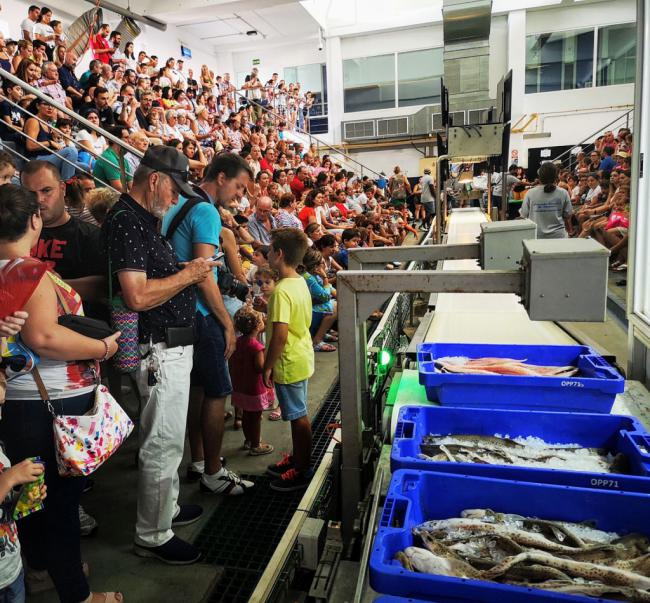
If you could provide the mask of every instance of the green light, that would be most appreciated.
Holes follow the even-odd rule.
[[[379,351],[378,359],[378,363],[380,368],[386,368],[390,366],[392,362],[393,358],[391,352],[388,350],[383,349]]]

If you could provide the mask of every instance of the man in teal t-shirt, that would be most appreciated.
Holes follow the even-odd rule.
[[[120,146],[111,142],[107,148],[97,160],[93,169],[93,174],[97,187],[105,187],[108,185],[121,192],[126,192],[122,184],[119,154]],[[131,169],[127,161],[124,161],[125,174],[125,178],[128,188],[132,179]],[[120,127],[110,127],[106,130],[117,138],[122,139],[122,132],[124,129]]]
[[[236,339],[233,323],[226,309],[218,285],[216,267],[213,279],[207,279],[198,285],[199,291],[195,320],[196,328],[196,342],[194,346],[194,360],[191,377],[192,386],[189,403],[188,426],[191,455],[191,462],[187,474],[189,479],[200,479],[201,490],[224,495],[239,495],[254,486],[253,482],[245,480],[223,467],[220,456],[224,429],[225,402],[232,389],[227,361],[235,349]],[[252,169],[240,156],[232,153],[217,154],[206,169],[203,181],[195,190],[200,196],[199,202],[190,209],[169,238],[179,261],[188,262],[198,257],[212,257],[220,246],[221,220],[217,206],[231,201],[252,177]],[[187,203],[194,202],[181,198],[176,206],[171,208],[164,217],[162,232],[166,236],[171,224]]]

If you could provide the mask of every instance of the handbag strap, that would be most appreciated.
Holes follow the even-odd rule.
[[[38,367],[34,367],[31,373],[33,377],[42,400],[46,405],[49,411],[53,418],[57,418],[57,415],[53,407],[48,393],[39,371]]]

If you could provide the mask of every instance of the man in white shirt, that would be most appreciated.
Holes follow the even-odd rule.
[[[109,41],[114,49],[115,49],[111,56],[111,62],[113,65],[120,64],[125,71],[126,67],[127,61],[125,54],[120,50],[121,38],[121,33],[115,30],[110,33]]]
[[[33,35],[33,30],[37,20],[40,14],[40,7],[34,5],[30,5],[28,9],[28,17],[22,21],[21,26],[21,33],[23,38],[30,41],[34,40]]]
[[[171,72],[171,81],[173,86],[185,89],[187,84],[187,78],[183,72],[184,60],[179,58],[176,62],[176,67],[170,70]]]

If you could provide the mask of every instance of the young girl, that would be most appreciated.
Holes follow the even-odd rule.
[[[244,306],[236,312],[234,319],[235,328],[242,334],[237,340],[236,348],[229,361],[229,365],[233,389],[232,402],[236,409],[242,413],[242,421],[245,440],[243,449],[248,449],[251,456],[265,455],[273,452],[274,446],[261,442],[261,422],[262,412],[268,407],[273,405],[275,399],[274,388],[265,386],[262,377],[264,362],[264,346],[258,341],[257,337],[264,328],[264,322],[260,313],[254,310],[249,306]]]
[[[337,312],[336,303],[333,299],[336,293],[328,279],[322,254],[314,248],[310,248],[306,252],[301,266],[297,269],[305,279],[312,298],[312,321],[310,330],[312,337],[313,348],[315,352],[335,352],[337,348],[326,342],[338,341],[338,336],[328,333],[337,320]]]
[[[265,263],[258,267],[255,274],[255,279],[253,285],[259,292],[259,294],[254,296],[253,303],[253,307],[258,311],[266,314],[269,299],[274,289],[275,283],[277,279],[277,274],[272,270],[268,264]]]
[[[253,298],[257,297],[261,295],[261,288],[257,285],[256,278],[257,272],[259,268],[268,262],[268,253],[271,246],[265,245],[261,245],[252,253],[252,264],[247,273],[247,280],[251,288]]]

